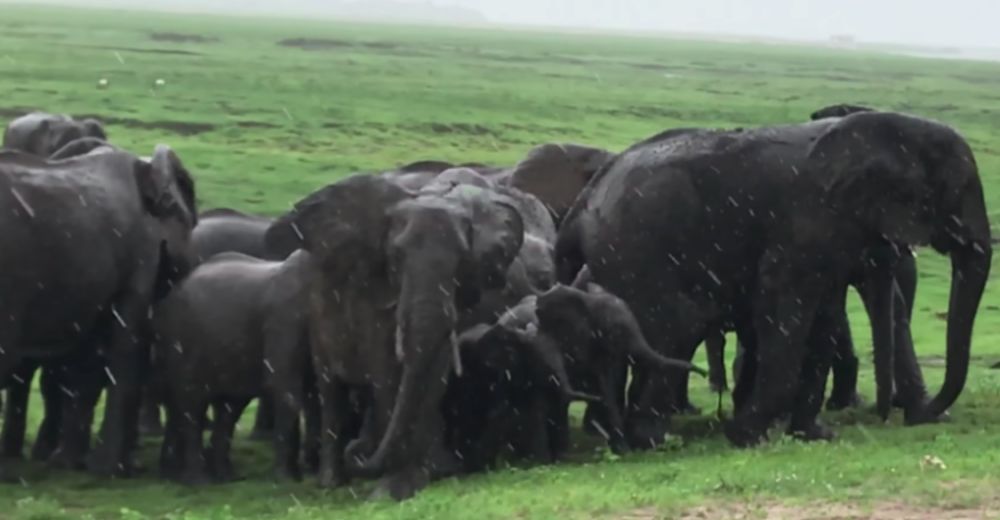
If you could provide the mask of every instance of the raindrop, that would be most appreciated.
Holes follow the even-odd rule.
[[[121,316],[118,312],[116,308],[112,304],[111,310],[113,315],[121,326],[123,328],[128,328],[127,325]]]
[[[268,359],[264,359],[264,364],[268,370],[271,374],[274,374],[275,372],[273,368]]]
[[[117,382],[116,379],[111,371],[109,367],[105,366],[104,369],[105,372],[111,382],[113,386],[117,386]]]
[[[17,190],[13,187],[11,187],[10,190],[12,194],[31,219],[34,218],[35,214],[33,209],[25,200]]]

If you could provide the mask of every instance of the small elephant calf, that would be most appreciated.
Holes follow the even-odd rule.
[[[161,469],[166,476],[192,485],[213,479],[223,481],[235,478],[229,454],[234,427],[247,403],[267,392],[276,399],[276,471],[279,477],[297,479],[301,477],[299,468],[300,416],[305,409],[309,443],[318,439],[315,402],[310,366],[303,271],[309,268],[309,254],[299,250],[283,262],[267,261],[237,253],[223,253],[212,257],[194,271],[154,311],[155,344],[154,359],[158,388],[162,392],[168,420],[161,454]],[[214,420],[207,462],[201,446],[205,412],[211,404]],[[315,446],[307,446],[307,459],[315,460]]]

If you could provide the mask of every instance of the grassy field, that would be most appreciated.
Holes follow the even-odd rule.
[[[158,143],[170,143],[196,175],[200,207],[229,206],[273,215],[314,189],[353,171],[389,167],[421,158],[511,164],[536,143],[571,140],[616,149],[673,126],[747,126],[805,120],[816,107],[837,102],[860,102],[940,119],[956,126],[975,147],[994,225],[1000,222],[1000,63],[940,61],[794,47],[721,44],[589,35],[551,35],[502,31],[368,26],[312,21],[286,21],[0,6],[0,118],[14,117],[29,108],[96,115],[108,122],[112,140],[145,155]],[[732,518],[739,514],[785,518],[849,517],[875,511],[887,518],[977,518],[1000,514],[1000,373],[988,367],[1000,360],[1000,291],[994,275],[977,322],[971,379],[948,424],[903,429],[898,416],[883,426],[866,409],[825,416],[841,435],[831,444],[806,445],[779,438],[766,447],[741,452],[728,447],[710,414],[678,421],[678,438],[660,451],[615,458],[583,438],[570,463],[554,467],[524,468],[441,482],[405,504],[365,503],[366,483],[333,492],[321,491],[309,480],[297,485],[277,485],[268,480],[269,450],[245,440],[249,419],[242,426],[235,459],[247,481],[192,490],[153,479],[156,442],[148,440],[142,454],[149,476],[127,481],[107,482],[26,465],[23,485],[0,485],[0,519],[111,518],[224,519],[228,518],[355,519],[451,518]],[[948,283],[947,262],[926,250],[922,255],[914,334],[928,380],[936,387],[941,379]],[[870,346],[866,320],[852,300],[855,341],[868,363]],[[705,382],[693,381],[692,396],[708,411],[715,405]],[[872,372],[866,364],[861,383],[872,396]],[[109,89],[96,89],[100,77],[110,80]]]

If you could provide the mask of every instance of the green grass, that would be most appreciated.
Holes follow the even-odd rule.
[[[786,46],[741,45],[589,35],[551,35],[505,31],[353,25],[332,22],[223,18],[6,6],[0,21],[0,115],[12,117],[27,107],[100,116],[108,120],[112,140],[145,155],[158,143],[170,143],[196,175],[200,207],[229,206],[273,215],[316,188],[355,170],[386,168],[421,158],[511,164],[537,143],[572,140],[617,149],[672,126],[749,126],[805,120],[813,109],[835,102],[860,102],[924,115],[954,124],[975,147],[993,223],[1000,223],[1000,64],[917,59]],[[670,515],[702,503],[844,501],[871,507],[889,500],[942,507],[978,507],[1000,498],[1000,372],[987,368],[1000,359],[1000,290],[993,280],[978,319],[971,379],[948,424],[903,429],[897,417],[884,426],[863,410],[824,416],[841,434],[835,443],[808,445],[780,440],[759,449],[740,451],[728,447],[710,416],[678,421],[679,438],[667,449],[614,460],[584,438],[569,464],[507,471],[439,483],[401,505],[364,503],[365,482],[350,490],[320,491],[311,480],[297,485],[275,485],[268,480],[269,449],[245,441],[249,420],[242,424],[234,458],[248,481],[191,490],[147,477],[109,483],[27,464],[25,485],[0,487],[0,518],[312,518],[371,519],[424,518],[614,518],[635,510]],[[928,379],[936,388],[942,377],[944,322],[936,315],[947,309],[948,262],[927,251],[920,256],[921,275],[913,331]],[[852,299],[851,311],[857,348],[869,360],[870,340],[861,307]],[[308,51],[276,45],[285,38],[323,38],[337,41],[328,50]],[[151,32],[194,34],[219,39],[213,42],[175,43],[151,40]],[[692,395],[708,411],[715,406],[706,384],[695,380]],[[152,470],[157,445],[147,440],[142,459]],[[921,466],[925,454],[942,458],[947,469]],[[861,385],[872,396],[872,372],[866,365]],[[100,77],[111,81],[107,91],[95,88]],[[164,89],[151,88],[158,77],[167,81]]]

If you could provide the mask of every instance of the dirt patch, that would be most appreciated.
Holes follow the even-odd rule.
[[[94,45],[73,44],[74,47],[109,50],[116,51],[149,54],[174,55],[197,56],[203,55],[203,53],[188,50],[157,48],[147,48],[125,47],[114,46]]]
[[[432,123],[429,126],[431,131],[437,134],[456,134],[479,135],[484,135],[493,133],[490,129],[484,126],[477,124],[453,123],[454,124]]]
[[[352,46],[350,42],[344,40],[328,39],[302,38],[283,39],[277,43],[280,46],[298,48],[303,50],[314,51],[327,50],[348,47]]]
[[[154,32],[150,34],[150,39],[154,41],[177,43],[215,43],[219,41],[219,39],[215,37],[211,37],[194,34],[187,34],[168,32]]]
[[[258,128],[267,129],[278,128],[279,126],[274,124],[260,121],[240,121],[235,124],[241,128]]]
[[[913,503],[891,501],[875,503],[868,507],[850,504],[828,503],[818,502],[800,505],[792,505],[776,503],[701,506],[687,511],[676,517],[681,520],[750,519],[815,520],[962,520],[994,518],[1000,511],[994,504],[975,508],[956,508],[922,507]],[[627,513],[615,519],[642,520],[651,520],[664,517],[658,516],[655,510],[646,508]]]
[[[144,121],[139,119],[97,115],[93,114],[82,114],[72,116],[79,119],[88,118],[97,119],[108,125],[117,125],[129,128],[156,130],[160,130],[184,136],[189,136],[204,133],[215,129],[216,125],[205,123],[200,123],[176,121]]]

